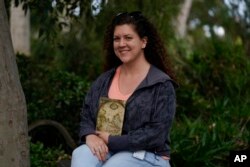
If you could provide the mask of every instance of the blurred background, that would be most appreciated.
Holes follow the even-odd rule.
[[[27,104],[29,126],[31,166],[36,167],[55,166],[61,159],[70,159],[70,155],[74,147],[74,143],[78,144],[79,115],[84,97],[90,85],[102,71],[103,60],[103,52],[102,47],[105,28],[113,16],[121,12],[141,11],[156,26],[164,41],[173,64],[180,87],[177,91],[177,111],[171,134],[172,147],[171,162],[173,167],[186,166],[204,166],[213,167],[228,166],[229,150],[242,150],[249,149],[250,133],[250,91],[249,87],[250,81],[250,0],[244,0],[97,0],[5,0],[5,4],[8,10],[12,39],[17,58],[19,73]],[[60,125],[55,125],[55,121]]]

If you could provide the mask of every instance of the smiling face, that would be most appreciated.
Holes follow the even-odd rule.
[[[133,25],[129,24],[123,24],[125,25],[120,25],[116,26],[114,30],[113,43],[114,51],[117,57],[124,63],[131,63],[136,61],[143,57],[144,57],[144,49],[146,46],[147,39],[146,38],[140,38],[139,36],[134,29]]]

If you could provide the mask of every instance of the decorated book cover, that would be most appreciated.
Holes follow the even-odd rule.
[[[101,97],[99,103],[99,109],[97,119],[97,124],[96,129],[100,131],[105,131],[115,136],[116,135],[121,135],[124,118],[125,110],[125,101],[121,100],[107,98],[105,97]]]

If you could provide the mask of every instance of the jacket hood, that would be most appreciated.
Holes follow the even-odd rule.
[[[138,88],[141,88],[154,85],[154,84],[161,83],[168,81],[171,81],[176,89],[178,86],[178,84],[173,80],[165,73],[153,65],[151,65],[151,66],[148,73],[146,77],[139,86]]]
[[[174,80],[169,77],[169,75],[168,75],[153,65],[151,65],[148,73],[144,80],[143,80],[137,88],[136,90],[146,87],[153,86],[155,84],[159,83],[163,83],[167,81],[171,81],[175,88],[178,88],[179,86]],[[114,67],[105,73],[100,76],[99,78],[103,79],[105,78],[109,78],[108,83],[111,84],[112,79],[115,73],[117,67]]]

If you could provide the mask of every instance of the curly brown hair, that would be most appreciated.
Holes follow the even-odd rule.
[[[110,24],[108,25],[105,33],[104,42],[103,48],[105,53],[105,60],[104,69],[107,70],[118,66],[122,63],[119,58],[115,55],[113,47],[113,36],[114,30],[117,25],[121,25],[128,24],[133,25],[135,30],[138,34],[140,38],[147,37],[147,44],[144,50],[145,57],[148,62],[153,65],[157,67],[167,74],[173,79],[175,80],[175,76],[173,71],[171,67],[171,65],[166,49],[162,40],[155,27],[147,18],[143,16],[141,12],[138,11],[129,13],[128,12],[122,13],[119,14],[114,17],[113,18]]]

